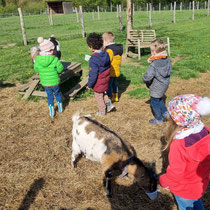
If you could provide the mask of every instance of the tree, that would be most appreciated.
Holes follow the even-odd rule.
[[[4,0],[0,0],[0,6],[1,6],[5,7],[6,3],[6,1]]]

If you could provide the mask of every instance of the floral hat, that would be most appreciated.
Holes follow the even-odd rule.
[[[198,126],[202,123],[200,117],[202,115],[206,115],[210,114],[210,98],[205,97],[203,98],[197,95],[191,94],[187,94],[185,95],[181,95],[177,96],[170,101],[168,105],[168,111],[171,117],[176,124],[183,127],[188,128],[192,128]]]

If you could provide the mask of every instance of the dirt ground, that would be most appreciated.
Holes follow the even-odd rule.
[[[99,209],[108,210],[112,209],[127,210],[157,210],[161,209],[166,210],[176,210],[177,209],[171,194],[160,188],[159,198],[154,201],[150,201],[142,191],[128,178],[117,178],[114,187],[114,196],[110,199],[106,198],[104,189],[102,183],[103,174],[99,163],[91,162],[83,158],[79,161],[76,169],[71,169],[71,149],[72,137],[71,133],[72,127],[72,122],[71,118],[74,113],[79,110],[84,114],[94,113],[97,108],[94,97],[79,101],[70,102],[65,108],[64,113],[56,115],[55,119],[50,119],[48,115],[48,109],[46,100],[41,100],[37,102],[30,101],[26,102],[18,99],[18,95],[17,86],[8,85],[0,88],[0,117],[1,121],[0,128],[0,146],[1,150],[0,157],[0,209],[76,209]],[[161,151],[162,145],[162,138],[167,122],[160,126],[149,125],[148,121],[152,116],[149,105],[146,99],[137,100],[129,98],[124,92],[121,96],[119,103],[115,103],[117,111],[110,113],[105,117],[96,117],[96,119],[119,134],[122,138],[127,139],[134,147],[139,158],[147,163],[154,163],[157,174],[164,172],[166,164]],[[192,93],[210,97],[209,85],[210,83],[210,73],[203,73],[200,78],[187,80],[183,80],[172,78],[169,89],[166,94],[166,103],[176,95],[187,93]],[[210,209],[210,185],[203,197],[203,202],[206,209]],[[204,117],[203,122],[210,127],[210,117]]]

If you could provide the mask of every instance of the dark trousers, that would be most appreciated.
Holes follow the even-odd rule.
[[[157,98],[151,97],[151,104],[152,110],[154,114],[156,120],[160,120],[159,121],[163,119],[163,116],[162,115],[167,112],[167,109],[164,102],[162,98]]]

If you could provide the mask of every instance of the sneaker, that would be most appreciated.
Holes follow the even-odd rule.
[[[112,104],[110,105],[109,105],[105,108],[107,108],[107,113],[108,113],[114,110],[115,108],[116,107]]]
[[[116,108],[115,107],[111,102],[111,99],[106,105],[106,109],[107,113],[112,111]]]
[[[99,112],[99,111],[95,113],[97,116],[105,116],[106,114],[102,112]]]
[[[149,123],[154,124],[162,124],[162,120],[151,119],[150,118]]]
[[[54,109],[54,107],[50,105],[49,108],[50,113],[50,117],[53,118],[55,114]]]
[[[58,109],[59,113],[62,113],[63,111],[63,107],[62,103],[58,102]]]

